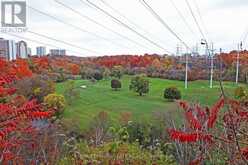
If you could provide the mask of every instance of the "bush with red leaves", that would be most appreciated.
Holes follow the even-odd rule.
[[[242,104],[235,100],[231,100],[227,98],[222,97],[210,108],[203,108],[198,105],[191,106],[190,104],[184,101],[179,101],[179,106],[184,110],[186,122],[184,128],[178,130],[174,127],[173,129],[169,129],[168,132],[171,140],[175,142],[177,152],[176,156],[179,163],[180,164],[198,165],[203,164],[207,162],[211,164],[216,164],[217,162],[214,158],[220,159],[227,164],[248,164],[248,142],[247,144],[248,135],[247,133],[248,129],[247,125],[248,119],[248,112],[247,107],[242,106]],[[223,157],[219,157],[214,154],[220,153],[227,158],[227,162]],[[221,113],[219,112],[225,107],[226,110]],[[186,147],[182,147],[185,145]]]
[[[43,158],[39,158],[34,153],[37,153],[37,150],[27,150],[32,154],[28,154],[21,149],[30,147],[33,148],[38,145],[36,134],[41,131],[41,127],[35,126],[35,122],[40,122],[45,121],[50,118],[53,114],[53,110],[45,110],[41,104],[38,104],[36,100],[30,100],[19,102],[21,104],[14,104],[15,100],[19,98],[15,93],[15,89],[10,87],[13,82],[18,81],[23,78],[32,76],[32,73],[29,69],[27,62],[23,60],[18,60],[14,62],[7,62],[0,59],[0,98],[6,98],[4,102],[0,102],[0,164],[31,164],[32,161],[39,162],[44,162]],[[36,156],[31,157],[29,156],[33,154]]]

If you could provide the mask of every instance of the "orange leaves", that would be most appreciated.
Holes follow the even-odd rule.
[[[47,57],[40,57],[38,58],[32,58],[32,63],[33,61],[34,65],[38,67],[40,69],[38,70],[47,69],[49,68],[49,61]]]
[[[34,112],[30,113],[28,117],[32,119],[42,119],[49,118],[50,117],[52,113],[50,112],[36,111],[38,112]]]
[[[14,71],[17,76],[17,77],[22,78],[26,77],[30,77],[32,76],[32,72],[29,68],[27,61],[22,59],[17,59],[15,63],[15,67],[13,67]]]
[[[79,75],[80,71],[80,66],[79,66],[75,64],[71,64],[70,66],[70,70],[73,75]]]

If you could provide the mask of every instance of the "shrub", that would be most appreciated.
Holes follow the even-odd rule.
[[[111,76],[115,77],[119,79],[123,76],[123,71],[124,73],[123,68],[122,66],[114,66],[112,70]]]
[[[164,95],[165,100],[166,99],[173,100],[177,100],[181,99],[181,92],[175,87],[170,87],[166,89],[165,88]]]
[[[115,90],[117,90],[121,88],[122,86],[121,82],[119,80],[113,79],[111,82],[111,88]]]
[[[137,93],[141,96],[143,96],[141,95],[149,92],[149,82],[148,80],[143,77],[145,76],[135,76],[137,77],[133,77],[131,80],[131,82],[129,88],[131,90],[132,90]]]
[[[240,99],[241,99],[247,95],[246,90],[244,87],[237,87],[234,92],[234,94],[235,98]]]
[[[89,68],[84,68],[86,67],[82,68],[80,74],[81,74],[81,78],[84,79],[91,79],[93,76],[94,70]]]
[[[63,68],[60,68],[58,72],[59,76],[57,78],[56,82],[62,82],[66,81],[65,74]]]
[[[175,165],[176,163],[172,155],[165,155],[160,151],[162,150],[157,150],[153,152],[151,152],[148,150],[144,150],[137,144],[136,143],[132,144],[126,143],[117,141],[119,142],[109,142],[104,144],[99,147],[98,146],[96,147],[91,145],[85,144],[80,143],[81,150],[77,153],[79,156],[83,161],[83,163],[82,162],[74,163],[78,161],[70,155],[68,153],[68,156],[62,158],[58,164],[98,164],[119,165],[127,165],[125,164],[132,165]]]
[[[17,89],[17,94],[25,96],[28,99],[35,98],[40,102],[42,102],[45,96],[47,96],[47,95],[55,92],[55,85],[52,81],[51,82],[47,76],[38,75],[40,76],[35,76],[30,78],[26,78],[22,80],[15,82],[17,83],[13,86]]]
[[[44,102],[48,109],[49,108],[53,108],[55,110],[55,114],[56,118],[60,118],[64,111],[66,104],[66,102],[64,96],[59,94],[54,93],[52,94],[47,95],[44,99]]]
[[[111,122],[110,118],[107,112],[103,111],[102,111],[98,113],[99,114],[95,116],[90,125],[89,132],[87,134],[88,137],[95,146],[97,146],[101,144],[105,141],[105,139],[107,136],[108,130],[110,126]]]
[[[108,68],[104,68],[103,75],[104,79],[109,79],[109,78],[111,74],[110,70]]]
[[[98,81],[103,79],[103,75],[100,71],[97,71],[93,74],[93,78]]]

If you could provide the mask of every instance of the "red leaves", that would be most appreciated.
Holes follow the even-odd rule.
[[[179,103],[178,103],[181,108],[185,111],[185,118],[186,118],[188,123],[190,127],[191,128],[195,130],[201,130],[202,128],[202,126],[200,122],[197,117],[199,116],[195,116],[199,114],[199,106],[198,108],[192,109],[194,108],[190,108],[190,105],[185,101],[179,101]],[[195,109],[198,111],[196,112],[195,113],[196,115],[195,115],[194,114]]]
[[[13,75],[3,75],[5,76],[0,76],[0,86],[2,86],[2,85],[11,83],[17,79],[17,77]]]
[[[49,118],[50,117],[52,113],[50,112],[45,112],[39,111],[37,112],[33,112],[29,114],[29,117],[32,119],[42,119]]]
[[[246,160],[248,160],[248,147],[243,148],[241,150],[241,154],[243,155]]]
[[[186,111],[190,108],[189,104],[185,101],[179,101],[179,105],[182,109]]]
[[[168,131],[171,139],[173,140],[177,140],[181,142],[197,142],[202,140],[203,141],[208,142],[212,142],[212,136],[208,134],[205,134],[200,132],[186,133],[181,131],[177,131],[177,130],[172,129]]]
[[[52,111],[43,112],[43,106],[35,100],[26,101],[26,99],[20,96],[16,96],[12,97],[7,97],[10,99],[6,99],[7,103],[1,103],[0,106],[0,154],[2,157],[2,163],[5,162],[8,164],[18,156],[7,151],[13,151],[13,148],[15,148],[19,145],[23,145],[26,143],[32,143],[30,142],[24,142],[27,136],[24,137],[23,135],[30,135],[34,134],[36,130],[31,128],[33,120],[46,119],[51,117]],[[27,61],[23,60],[18,60],[14,62],[6,62],[0,60],[0,70],[1,68],[0,76],[0,97],[6,97],[15,94],[16,90],[14,88],[10,88],[10,85],[12,82],[22,78],[32,76],[32,72],[29,68]]]
[[[17,77],[22,78],[26,77],[30,77],[32,76],[32,72],[29,68],[27,61],[22,59],[17,59],[13,68],[14,71],[17,76]]]
[[[12,125],[5,127],[5,128],[0,130],[0,140],[1,140],[5,137],[10,133],[16,130],[16,125]]]
[[[225,104],[224,98],[222,98],[210,109],[210,113],[207,124],[208,128],[213,128],[214,125],[217,119],[218,111],[219,113],[220,109],[224,107],[224,102]]]
[[[200,165],[202,160],[202,157],[198,157],[200,158],[197,158],[189,163],[189,165]]]
[[[16,91],[16,89],[14,88],[3,88],[1,85],[0,87],[0,97],[5,97],[7,95],[13,95]]]
[[[13,159],[15,156],[14,154],[8,151],[7,151],[2,154],[3,158],[3,161],[6,162],[7,162]]]
[[[201,124],[195,116],[194,116],[192,111],[191,110],[187,110],[189,111],[185,112],[186,119],[187,119],[189,124],[192,129],[197,130],[201,130],[202,129],[202,125]]]

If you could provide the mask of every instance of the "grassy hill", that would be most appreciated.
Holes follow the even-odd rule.
[[[210,90],[208,81],[199,81],[189,82],[189,88],[184,90],[184,82],[180,81],[168,80],[154,78],[150,78],[150,90],[149,94],[141,97],[137,94],[129,90],[130,76],[125,76],[121,79],[122,83],[122,89],[119,91],[113,91],[110,86],[110,80],[104,80],[94,83],[87,80],[75,80],[77,86],[80,93],[80,98],[74,101],[72,105],[68,105],[65,112],[64,116],[64,120],[67,120],[71,122],[79,123],[79,128],[87,128],[91,120],[101,111],[106,111],[110,115],[114,122],[118,121],[121,112],[132,112],[133,120],[140,120],[145,122],[149,122],[154,112],[164,112],[169,114],[178,121],[180,120],[180,111],[175,103],[171,102],[167,102],[163,97],[163,92],[165,88],[169,87],[174,86],[178,87],[181,91],[183,100],[187,100],[193,102],[199,102],[204,105],[211,105],[217,100],[220,95],[220,90],[218,82],[214,82],[214,88]],[[236,88],[235,84],[230,82],[225,82],[224,86],[226,93],[230,96],[232,96],[235,88]],[[64,88],[65,83],[58,83],[57,86],[57,92],[63,94]],[[85,90],[79,87],[86,84],[87,88]]]

